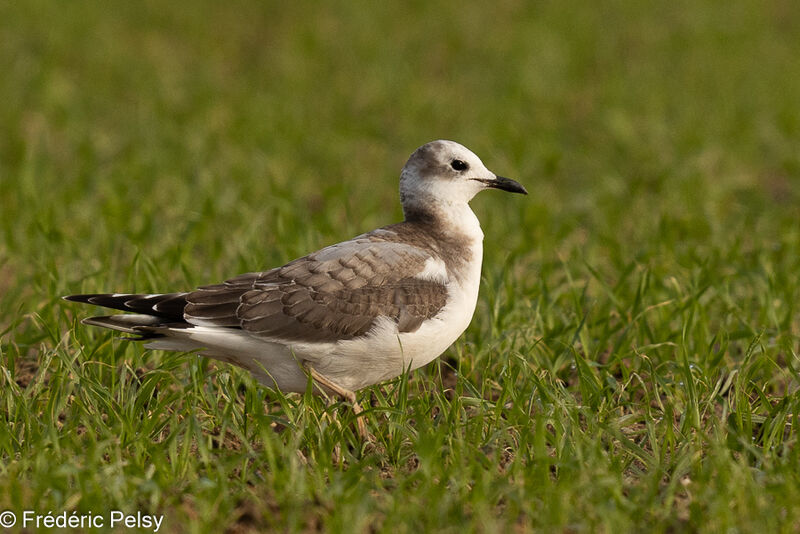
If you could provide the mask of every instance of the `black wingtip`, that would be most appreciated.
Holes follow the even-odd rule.
[[[74,294],[60,297],[64,300],[75,302],[86,303],[90,303],[90,299],[97,294]]]
[[[177,322],[183,321],[183,311],[186,305],[186,293],[143,294],[113,293],[97,293],[95,294],[77,294],[62,296],[64,300],[98,306],[123,311],[139,313],[173,320]]]

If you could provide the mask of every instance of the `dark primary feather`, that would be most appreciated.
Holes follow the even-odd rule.
[[[183,321],[183,312],[186,305],[186,293],[170,293],[156,295],[134,294],[80,294],[65,296],[64,299],[72,301],[86,303],[118,310],[150,315],[177,321]]]

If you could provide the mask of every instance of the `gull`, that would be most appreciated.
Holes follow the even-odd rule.
[[[156,294],[109,293],[68,295],[65,299],[132,313],[84,318],[82,323],[128,333],[151,349],[188,351],[245,368],[263,385],[286,392],[305,392],[310,382],[317,394],[338,395],[352,403],[361,437],[367,435],[354,392],[424,366],[442,354],[468,327],[476,307],[481,273],[483,232],[468,202],[479,192],[488,188],[527,194],[521,183],[493,174],[472,151],[454,141],[436,140],[416,149],[401,171],[399,191],[405,221],[383,227],[327,247],[270,270],[242,274],[218,284],[202,286],[193,291]]]

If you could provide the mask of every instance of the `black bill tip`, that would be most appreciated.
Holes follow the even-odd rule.
[[[514,180],[500,176],[496,176],[495,179],[478,179],[488,187],[502,190],[513,193],[528,194],[527,190],[521,184]]]

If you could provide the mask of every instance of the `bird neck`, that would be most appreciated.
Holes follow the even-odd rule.
[[[437,233],[462,236],[470,241],[482,242],[484,236],[477,218],[467,202],[459,202],[436,200],[427,200],[424,204],[415,202],[404,202],[403,207],[405,222],[420,224],[427,227],[433,232]]]

